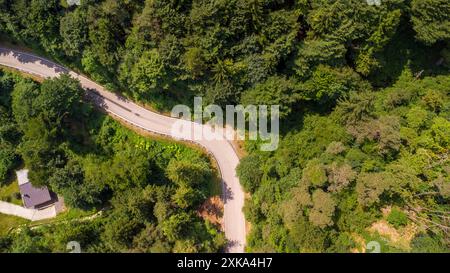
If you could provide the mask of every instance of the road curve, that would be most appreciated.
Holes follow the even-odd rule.
[[[229,242],[226,252],[235,253],[239,253],[244,252],[245,241],[246,237],[245,226],[245,219],[242,210],[244,203],[244,193],[237,177],[235,169],[240,161],[232,145],[225,139],[215,139],[211,138],[195,139],[194,137],[172,133],[174,124],[179,121],[179,119],[168,117],[148,110],[126,99],[108,91],[106,89],[87,78],[63,67],[49,60],[27,53],[5,48],[0,48],[0,65],[6,66],[15,69],[44,78],[58,77],[61,73],[67,73],[79,80],[83,88],[88,91],[88,95],[93,95],[94,100],[97,104],[111,115],[115,116],[142,129],[174,138],[193,142],[202,146],[210,152],[216,160],[219,167],[222,178],[224,207],[224,227],[225,235]],[[186,121],[188,124],[193,125],[194,123]],[[207,127],[203,125],[195,125],[198,126]]]

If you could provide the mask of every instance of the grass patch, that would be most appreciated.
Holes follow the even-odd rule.
[[[2,214],[0,212],[0,236],[2,236],[6,235],[9,231],[10,229],[15,228],[21,225],[25,224],[30,223],[30,221],[19,217]]]
[[[408,223],[408,218],[406,214],[399,209],[397,208],[393,208],[387,218],[387,221],[397,229],[404,226]]]
[[[80,209],[72,208],[69,209],[59,214],[54,218],[46,219],[38,221],[33,222],[30,226],[31,227],[43,225],[57,224],[58,223],[68,221],[79,219],[93,215],[98,211],[94,210],[90,211],[85,211]]]
[[[18,180],[12,180],[1,186],[0,187],[0,200],[22,206],[22,201],[20,196],[19,187],[17,181]]]

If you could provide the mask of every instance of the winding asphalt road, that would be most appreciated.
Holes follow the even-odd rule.
[[[104,88],[87,78],[46,59],[27,53],[5,48],[0,48],[0,64],[15,69],[44,78],[57,77],[63,73],[68,73],[74,78],[79,80],[83,88],[88,91],[88,95],[102,108],[110,114],[142,129],[181,140],[190,141],[202,146],[211,153],[216,160],[222,175],[224,208],[224,225],[225,235],[230,243],[227,248],[227,252],[236,253],[244,252],[246,234],[245,227],[245,219],[242,210],[244,202],[244,194],[236,174],[236,169],[239,159],[231,143],[224,138],[216,138],[217,134],[224,134],[220,132],[208,130],[204,138],[200,139],[196,138],[192,135],[180,134],[173,129],[181,120],[162,115],[148,110],[122,97],[108,91]],[[184,121],[182,126],[190,126],[192,132],[195,128],[206,129],[210,127],[203,125],[199,125],[189,121]]]

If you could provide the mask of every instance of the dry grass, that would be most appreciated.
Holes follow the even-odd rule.
[[[358,246],[350,250],[351,253],[365,253],[366,251],[366,242],[364,238],[360,235],[356,233],[352,233],[351,236],[354,241],[357,245]]]
[[[419,226],[414,223],[410,223],[405,226],[400,228],[396,228],[390,224],[386,220],[392,209],[389,205],[388,207],[381,208],[383,218],[373,223],[366,229],[370,234],[375,235],[377,234],[383,238],[387,243],[390,246],[403,251],[411,251],[411,242],[419,231]],[[349,251],[353,253],[366,253],[366,240],[361,234],[353,233],[351,235],[352,239],[356,242],[357,246]]]
[[[222,199],[218,196],[214,196],[207,199],[198,210],[197,212],[199,216],[215,225],[219,226],[223,229],[223,207],[224,205]]]
[[[241,140],[233,140],[235,141],[231,141],[231,143],[236,153],[240,159],[244,157],[248,154],[246,150],[245,149],[244,144],[245,142]]]
[[[404,227],[397,229],[390,225],[387,221],[383,219],[372,224],[372,225],[368,230],[373,233],[377,232],[379,234],[384,237],[388,239],[391,245],[397,248],[407,251],[411,249],[410,244],[412,239],[414,238],[418,231],[418,227],[415,223],[410,223]]]

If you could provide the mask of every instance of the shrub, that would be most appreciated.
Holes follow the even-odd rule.
[[[245,191],[253,193],[256,190],[260,183],[262,178],[262,172],[260,169],[261,164],[259,157],[256,155],[250,155],[243,158],[240,162],[236,170],[239,177],[242,185]]]
[[[387,218],[387,221],[396,228],[398,228],[406,225],[408,220],[408,218],[406,214],[400,210],[396,208],[393,208]]]

